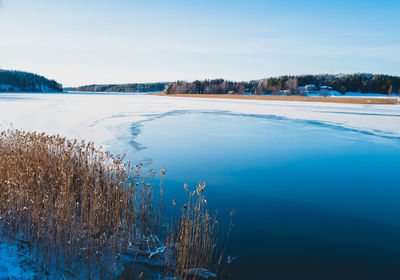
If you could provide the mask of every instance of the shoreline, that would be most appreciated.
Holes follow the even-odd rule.
[[[391,105],[400,104],[400,98],[392,98],[388,97],[383,98],[365,97],[327,97],[294,96],[287,96],[265,95],[238,95],[216,94],[176,94],[154,93],[149,93],[149,95],[176,97],[204,98],[236,99],[251,100],[259,100],[278,101],[313,102],[338,103],[361,104],[386,104]]]

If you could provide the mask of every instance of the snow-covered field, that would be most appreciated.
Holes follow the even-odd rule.
[[[165,114],[176,111],[221,111],[239,114],[248,114],[273,116],[317,122],[353,129],[377,135],[392,137],[400,137],[400,105],[373,105],[306,102],[276,101],[247,100],[207,99],[120,94],[121,95],[71,94],[11,94],[1,93],[0,98],[0,127],[5,128],[12,124],[15,128],[27,130],[43,131],[52,134],[59,134],[64,136],[93,141],[98,145],[104,145],[120,133],[114,128],[120,125],[145,120],[154,116]]]

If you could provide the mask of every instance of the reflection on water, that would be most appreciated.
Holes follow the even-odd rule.
[[[387,139],[354,131],[316,124],[272,118],[211,113],[185,113],[169,115],[140,124],[140,133],[122,138],[112,148],[113,152],[126,152],[129,159],[135,162],[145,161],[149,167],[158,170],[163,166],[168,170],[165,183],[167,199],[183,200],[183,183],[194,185],[203,181],[207,182],[207,198],[210,208],[218,211],[222,217],[227,216],[231,209],[238,210],[228,253],[239,258],[232,262],[230,271],[232,279],[400,279],[400,185],[399,181],[400,141],[396,139]],[[141,149],[128,145],[132,142]]]

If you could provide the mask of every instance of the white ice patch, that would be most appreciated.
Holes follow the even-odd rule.
[[[123,94],[119,95],[91,94],[18,94],[0,93],[0,128],[8,127],[11,123],[15,128],[33,131],[41,131],[51,134],[58,134],[68,137],[93,141],[98,145],[104,145],[122,132],[115,129],[121,125],[149,119],[153,115],[164,114],[175,111],[218,111],[231,112],[237,114],[250,114],[282,117],[301,120],[312,121],[354,129],[383,136],[400,137],[400,105],[353,104],[256,100],[238,100],[182,97],[171,97],[144,95],[131,95]]]

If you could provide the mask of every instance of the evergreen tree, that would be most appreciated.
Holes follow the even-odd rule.
[[[62,92],[63,90],[62,85],[58,83],[54,80],[50,80],[42,76],[36,74],[19,71],[9,70],[4,70],[0,69],[0,92],[10,91],[31,92]]]

